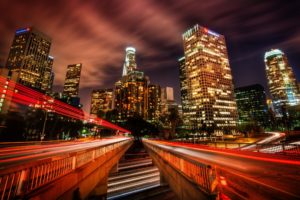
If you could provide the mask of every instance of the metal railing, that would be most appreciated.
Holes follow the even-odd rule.
[[[280,143],[278,144],[256,144],[256,150],[257,152],[266,153],[274,153],[284,155],[292,156],[296,156],[300,157],[300,145],[298,144]]]
[[[26,194],[62,176],[67,174],[84,165],[94,160],[111,151],[129,143],[132,140],[124,140],[114,143],[105,145],[74,153],[68,153],[53,157],[54,158],[48,158],[30,163],[20,166],[13,167],[6,170],[0,170],[0,200],[11,199],[18,197],[21,197]]]
[[[189,180],[198,186],[203,191],[207,194],[212,195],[217,195],[217,179],[216,170],[209,165],[201,163],[189,158],[182,155],[157,146],[154,141],[148,140],[143,140],[145,146],[151,150],[175,169],[185,176]]]

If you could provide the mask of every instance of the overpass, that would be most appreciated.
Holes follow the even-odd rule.
[[[213,148],[205,146],[172,142],[149,140],[142,140],[145,146],[167,182],[180,199],[212,199],[216,198],[231,199],[300,199],[300,193],[299,189],[300,179],[300,160],[292,160],[285,156],[252,152]]]

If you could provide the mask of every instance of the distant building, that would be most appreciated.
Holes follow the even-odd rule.
[[[48,56],[47,62],[44,73],[42,82],[42,86],[41,87],[42,91],[44,91],[49,94],[52,90],[53,83],[54,79],[54,72],[52,70],[53,66],[53,62],[54,60],[52,56]]]
[[[137,115],[141,116],[142,118],[147,119],[148,109],[148,99],[147,94],[148,86],[149,82],[148,77],[145,76],[143,72],[137,70],[136,66],[135,57],[135,48],[131,47],[126,48],[126,53],[125,60],[123,68],[123,72],[121,80],[115,83],[115,87],[114,92],[115,95],[114,100],[114,109],[116,109],[118,113],[118,120],[123,121],[132,116]]]
[[[189,113],[188,111],[189,109],[188,96],[188,85],[187,72],[185,66],[185,57],[180,57],[178,61],[179,63],[179,74],[180,84],[181,102],[182,103],[181,108],[182,110],[181,117],[186,119],[186,124],[188,123],[187,121]],[[188,116],[184,117],[184,114],[187,115]],[[184,110],[184,113],[183,112]]]
[[[93,90],[91,94],[91,103],[90,114],[99,115],[103,114],[104,116],[106,112],[112,109],[113,95],[113,89],[100,89],[98,90]]]
[[[172,87],[164,87],[166,88],[161,88],[161,113],[164,114],[168,113],[170,108],[176,104],[177,105],[174,100],[174,92]]]
[[[237,109],[234,95],[231,71],[228,58],[227,49],[224,36],[199,25],[195,25],[194,27],[186,31],[183,35],[184,57],[179,59],[180,71],[181,90],[183,111],[183,118],[184,126],[189,129],[206,129],[208,128],[216,130],[233,130],[236,128],[237,116]]]
[[[299,91],[296,80],[292,68],[289,64],[286,56],[281,50],[277,49],[273,49],[266,52],[265,55],[265,64],[269,90],[272,97],[273,103],[276,111],[280,114],[282,114],[282,108],[286,106],[292,106],[300,104],[300,100]]]
[[[82,65],[81,63],[77,64],[68,65],[67,70],[64,86],[63,94],[70,97],[78,97],[79,91],[80,78]]]
[[[256,85],[251,85],[243,87],[240,87],[235,89],[235,93],[238,110],[239,122],[240,124],[249,122],[253,122],[257,123],[261,125],[266,125],[267,121],[267,117],[268,109],[265,90],[264,90],[263,86],[262,86],[258,84],[254,84]]]
[[[29,87],[36,89],[40,91],[45,92],[46,87],[43,87],[44,82],[43,84],[45,73],[49,72],[49,68],[52,68],[52,65],[49,65],[49,55],[51,43],[51,38],[32,27],[17,30],[13,41],[10,50],[6,64],[6,68],[10,70],[10,72],[18,73],[17,82]]]
[[[148,120],[151,121],[157,121],[159,118],[161,111],[160,113],[161,97],[161,89],[159,85],[149,85],[148,88]]]

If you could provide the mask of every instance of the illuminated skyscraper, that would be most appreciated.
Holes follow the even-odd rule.
[[[114,107],[118,112],[119,120],[125,120],[129,117],[131,117],[135,115],[139,115],[145,119],[147,119],[147,114],[148,100],[147,95],[148,81],[148,77],[145,76],[143,72],[137,70],[135,60],[135,49],[131,47],[126,48],[126,53],[125,62],[123,70],[123,75],[120,81],[116,82],[114,92],[115,95],[114,100]]]
[[[274,106],[276,111],[280,113],[283,106],[291,106],[300,104],[299,93],[296,80],[292,69],[288,62],[288,60],[286,56],[281,50],[277,49],[273,49],[266,52],[265,55],[265,64],[269,90],[271,94]]]
[[[70,97],[78,97],[80,80],[80,77],[82,65],[80,62],[80,64],[76,64],[68,65],[67,70],[64,86],[63,94]]]
[[[262,86],[258,84],[254,84],[256,85],[251,85],[243,87],[236,88],[235,91],[236,100],[238,109],[239,123],[253,123],[253,122],[257,123],[261,125],[266,125],[268,108],[267,103],[265,91],[263,87],[264,86]]]
[[[161,95],[161,89],[159,85],[149,85],[148,88],[148,120],[153,121],[155,121],[159,119],[160,113]]]
[[[198,25],[194,26],[183,34],[184,57],[179,59],[180,65],[180,75],[182,98],[184,123],[187,129],[191,129],[195,128],[199,129],[212,128],[216,130],[233,129],[236,127],[237,117],[237,109],[234,96],[232,78],[224,36],[207,29]]]
[[[101,114],[103,115],[108,111],[112,109],[113,94],[113,90],[111,89],[102,89],[98,90],[93,90],[91,96],[91,107],[90,114],[94,114],[97,115],[97,114],[101,115]]]
[[[46,89],[42,87],[43,81],[46,71],[49,71],[48,58],[50,50],[51,43],[51,39],[47,36],[34,28],[26,28],[24,29],[20,29],[16,31],[14,39],[12,43],[7,61],[6,66],[11,72],[17,72],[18,74],[17,82],[18,82],[24,85],[42,91]]]
[[[123,67],[123,71],[122,76],[125,76],[130,72],[137,69],[137,67],[135,57],[135,52],[136,52],[135,48],[131,47],[127,47],[126,50],[125,61]]]
[[[41,89],[47,93],[51,92],[52,90],[53,83],[54,77],[54,75],[53,70],[52,72],[54,58],[52,56],[48,56],[47,62],[45,66],[44,76],[43,76]]]

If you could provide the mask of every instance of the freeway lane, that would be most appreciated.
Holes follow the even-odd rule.
[[[56,144],[48,144],[28,145],[24,146],[8,147],[0,148],[0,170],[8,167],[14,165],[20,165],[32,161],[55,156],[67,153],[82,151],[88,149],[105,145],[125,140],[128,138],[120,137],[115,137],[117,138],[104,139],[88,141],[70,142],[64,142]]]
[[[280,157],[268,154],[267,155],[261,154],[257,154],[258,156],[240,151],[235,153],[234,151],[223,151],[200,147],[193,146],[186,144],[167,142],[155,142],[157,146],[180,154],[183,156],[217,167],[221,172],[225,172],[226,178],[229,183],[227,187],[234,186],[234,190],[238,191],[243,194],[247,200],[253,191],[250,191],[250,185],[256,185],[261,191],[257,190],[257,195],[261,198],[266,197],[270,198],[271,192],[269,191],[277,191],[272,195],[283,194],[282,196],[272,196],[272,199],[283,199],[288,196],[291,199],[300,199],[300,192],[299,188],[300,182],[300,161],[294,160],[285,160]],[[248,183],[252,183],[249,185],[242,185],[242,183],[234,184],[240,180],[244,180]]]
[[[270,136],[256,143],[259,144],[266,144],[274,142],[284,138],[286,134],[285,133],[277,132],[267,132],[265,133],[270,135]],[[241,148],[241,150],[256,150],[256,144],[251,144],[253,145],[249,145]]]

